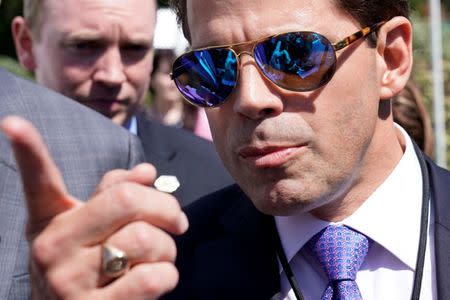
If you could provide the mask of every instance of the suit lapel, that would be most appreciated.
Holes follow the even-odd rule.
[[[278,266],[275,252],[267,234],[269,232],[265,224],[268,217],[258,213],[249,200],[243,194],[227,212],[223,214],[219,221],[221,227],[212,234],[215,238],[198,246],[195,252],[194,264],[196,268],[192,274],[191,283],[194,299],[205,299],[205,286],[212,291],[219,291],[219,295],[210,297],[216,299],[269,299],[279,291],[279,283]],[[435,214],[435,244],[436,272],[438,299],[450,299],[450,287],[448,283],[450,278],[450,194],[447,190],[450,185],[450,173],[440,168],[428,160],[427,164],[430,175],[431,192]],[[217,231],[223,233],[217,235]]]
[[[218,294],[209,296],[213,299],[269,299],[279,291],[279,270],[275,252],[268,233],[267,222],[268,217],[258,212],[246,197],[242,196],[222,217],[220,221],[222,234],[217,238],[199,246],[196,250],[195,256],[199,266],[193,274],[195,282],[193,286],[197,286],[196,291],[205,291],[205,287]],[[192,298],[201,299],[201,295],[199,294]]]
[[[433,200],[435,216],[435,247],[436,269],[436,274],[438,295],[438,299],[450,299],[450,287],[449,283],[450,277],[450,195],[449,191],[450,181],[450,177],[448,172],[439,168],[429,161],[427,162],[430,175],[431,195]]]
[[[138,135],[143,147],[146,161],[151,163],[157,167],[159,175],[170,175],[177,174],[181,177],[188,176],[181,173],[185,172],[185,168],[180,168],[179,161],[177,158],[179,153],[178,149],[168,143],[168,136],[161,137],[166,134],[167,130],[159,124],[156,124],[148,119],[143,112],[136,114],[138,131]],[[180,197],[179,190],[173,196]]]
[[[145,151],[147,161],[156,162],[166,164],[173,160],[176,155],[176,151],[172,147],[168,147],[164,141],[166,139],[161,139],[160,135],[166,131],[160,130],[161,125],[154,123],[147,118],[143,112],[141,112],[136,115],[138,132],[138,136],[142,143],[143,147]]]

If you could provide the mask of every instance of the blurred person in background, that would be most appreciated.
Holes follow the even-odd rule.
[[[138,136],[142,143],[146,160],[155,166],[159,174],[165,176],[160,180],[171,189],[182,205],[186,205],[201,196],[231,183],[231,179],[220,162],[212,144],[187,132],[152,122],[142,111],[143,102],[148,92],[154,52],[153,41],[156,13],[156,2],[145,0],[120,1],[84,0],[48,0],[40,1],[24,0],[24,16],[17,16],[11,24],[18,58],[23,66],[35,74],[37,82],[69,97],[97,111]]]
[[[403,127],[410,135],[417,144],[429,157],[433,158],[434,154],[434,146],[433,148],[434,141],[432,125],[430,116],[425,106],[423,94],[415,83],[411,80],[409,80],[405,87],[398,95],[393,98],[393,111],[394,121]]]
[[[154,42],[155,52],[151,77],[150,90],[152,96],[151,100],[151,104],[148,110],[149,115],[152,120],[170,126],[186,129],[193,132],[197,135],[210,140],[212,139],[211,134],[204,110],[190,104],[183,100],[175,84],[170,75],[172,65],[177,56],[187,49],[188,44],[177,24],[175,15],[169,8],[160,8],[157,12],[157,19]]]
[[[152,120],[156,121],[163,124],[179,128],[183,128],[187,125],[185,121],[186,115],[184,102],[174,83],[170,77],[170,73],[172,64],[175,59],[175,54],[173,50],[169,49],[156,49],[153,65],[154,66],[151,78],[150,90],[152,95],[152,100],[148,111]],[[188,129],[193,128],[193,124],[189,124]]]

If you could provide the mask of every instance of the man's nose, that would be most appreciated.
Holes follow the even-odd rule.
[[[251,119],[256,120],[278,115],[282,113],[284,109],[284,105],[279,91],[280,89],[276,86],[263,75],[258,68],[254,60],[249,56],[241,56],[239,79],[236,87],[231,97],[234,99],[233,108],[236,113],[243,115]]]
[[[96,70],[94,74],[94,80],[105,84],[109,86],[116,86],[121,84],[125,82],[126,80],[125,68],[119,48],[111,48],[106,50],[104,54],[101,56],[97,62]]]

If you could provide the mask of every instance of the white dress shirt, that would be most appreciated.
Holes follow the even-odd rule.
[[[137,120],[136,116],[132,116],[128,122],[127,122],[123,125],[125,129],[126,129],[131,133],[135,135],[139,134],[138,133],[137,130],[138,132],[137,124]]]
[[[364,234],[373,241],[372,245],[357,275],[356,280],[364,300],[399,300],[411,298],[418,250],[422,201],[422,179],[420,166],[410,138],[403,129],[397,126],[402,133],[406,142],[405,151],[399,163],[388,177],[363,204],[358,210],[338,224],[344,224]],[[305,251],[301,250],[308,240],[331,223],[316,218],[308,213],[298,215],[275,218],[277,227],[286,256],[298,282],[305,300],[316,300],[320,299],[328,283],[327,277],[319,263]],[[433,213],[431,208],[422,285],[420,298],[428,300],[437,299],[435,277]],[[280,264],[281,280],[281,294],[279,298],[292,300],[296,298]]]

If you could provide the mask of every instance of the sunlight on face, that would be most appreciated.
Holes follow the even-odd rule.
[[[38,82],[49,87],[94,109],[111,119],[116,123],[121,124],[128,119],[142,102],[147,92],[152,65],[153,51],[152,44],[155,21],[155,1],[140,0],[49,0],[46,3],[46,19],[42,26],[40,40],[35,41],[34,52],[36,63],[35,71]]]
[[[220,107],[207,110],[215,145],[226,166],[243,190],[260,210],[274,214],[290,214],[300,211],[308,211],[335,200],[345,194],[351,186],[357,184],[363,163],[373,158],[365,157],[374,135],[378,120],[379,89],[377,82],[375,51],[363,41],[359,41],[338,54],[338,62],[336,74],[326,86],[311,92],[292,92],[279,88],[262,76],[251,57],[247,55],[241,56],[239,82],[227,102]],[[186,3],[193,48],[245,42],[278,33],[303,30],[321,33],[333,42],[361,29],[349,16],[338,10],[331,1],[295,0],[284,1],[282,7],[277,0],[250,0],[246,1],[230,0],[191,0]]]

